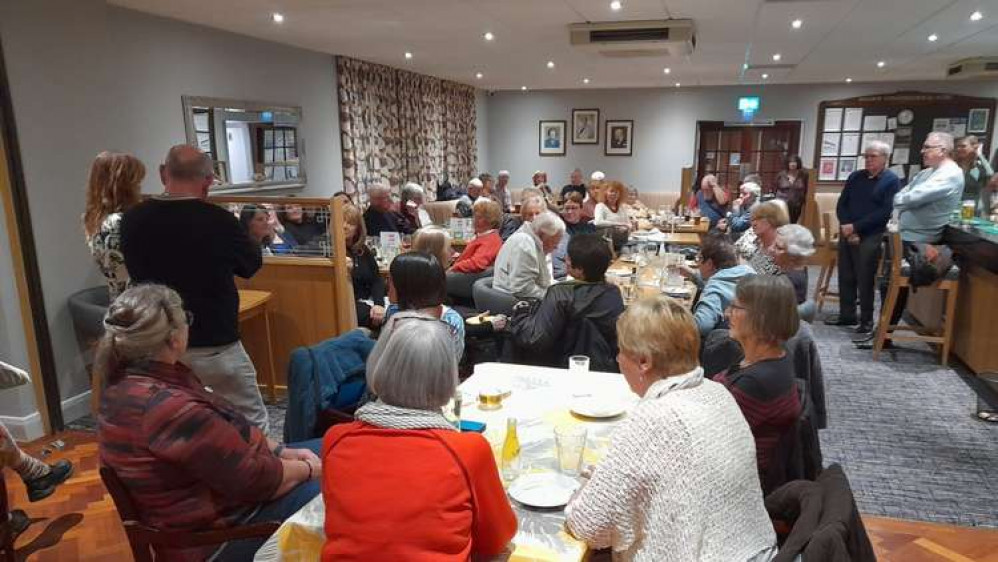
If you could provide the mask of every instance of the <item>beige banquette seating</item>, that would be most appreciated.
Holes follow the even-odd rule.
[[[458,200],[442,201],[437,201],[425,203],[424,208],[430,216],[434,224],[442,226],[448,225],[450,220],[455,212]]]

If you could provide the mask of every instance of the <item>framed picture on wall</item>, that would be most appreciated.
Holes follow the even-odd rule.
[[[970,110],[969,113],[966,132],[971,133],[985,133],[987,130],[989,118],[989,108],[976,108]]]
[[[606,131],[604,143],[606,156],[612,155],[631,156],[633,151],[633,120],[606,120]]]
[[[572,144],[599,144],[599,109],[573,109],[572,116]]]
[[[566,153],[566,121],[562,120],[543,120],[539,122],[539,156],[564,156]]]

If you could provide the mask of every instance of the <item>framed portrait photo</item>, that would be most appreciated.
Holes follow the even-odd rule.
[[[545,121],[543,120],[539,122],[539,156],[564,156],[566,153],[566,133],[567,123],[563,120],[553,120]]]
[[[986,133],[988,127],[990,108],[976,108],[970,110],[967,125],[966,132],[971,133]]]
[[[633,128],[633,120],[607,120],[605,123],[606,130],[604,143],[605,149],[604,151],[607,156],[613,155],[628,156],[632,156]]]
[[[599,109],[573,109],[572,116],[572,144],[599,144]]]

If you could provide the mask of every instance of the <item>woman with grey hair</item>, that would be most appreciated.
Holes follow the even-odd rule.
[[[413,232],[423,226],[427,226],[433,224],[431,219],[424,206],[424,201],[425,193],[423,188],[418,184],[410,182],[403,187],[400,193],[399,212],[407,230],[411,229]]]
[[[479,433],[461,433],[442,413],[442,408],[455,396],[458,380],[457,361],[451,352],[448,327],[437,318],[417,313],[403,312],[390,318],[367,362],[367,385],[378,398],[356,410],[356,421],[332,427],[323,440],[322,457],[327,468],[323,475],[326,538],[321,560],[385,560],[418,559],[451,561],[490,558],[502,552],[516,531],[517,521],[505,495],[489,443]]]
[[[552,282],[552,273],[546,262],[546,256],[552,253],[558,246],[565,232],[565,224],[558,215],[546,210],[535,216],[531,222],[525,222],[505,243],[497,256],[494,268],[493,288],[512,295],[520,299],[527,298],[542,299]]]
[[[149,284],[129,288],[111,304],[104,319],[105,334],[99,345],[95,365],[95,382],[99,393],[98,438],[101,465],[116,471],[130,495],[143,525],[173,531],[193,531],[267,521],[283,521],[319,494],[318,479],[321,473],[318,439],[295,446],[282,446],[267,438],[258,427],[252,424],[230,403],[204,386],[193,371],[180,361],[187,349],[188,328],[194,319],[185,309],[177,292],[164,286]],[[220,560],[243,560],[251,558],[267,537],[230,542],[221,549]],[[166,559],[207,559],[217,547],[177,548],[156,549]]]
[[[776,239],[771,249],[773,262],[780,270],[793,284],[798,304],[807,301],[808,273],[805,261],[815,253],[814,238],[809,229],[797,224],[787,224],[777,229]]]

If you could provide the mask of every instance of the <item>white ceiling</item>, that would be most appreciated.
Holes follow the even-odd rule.
[[[169,0],[108,0],[111,4],[322,52],[342,54],[470,84],[485,89],[511,89],[600,88],[713,85],[762,82],[762,70],[742,71],[742,64],[773,64],[772,55],[778,52],[791,70],[767,70],[771,83],[812,83],[841,81],[848,77],[858,81],[944,79],[947,64],[971,56],[998,56],[998,0],[622,0],[623,10],[612,12],[609,0]],[[569,46],[568,23],[671,18],[692,18],[697,26],[698,45],[692,56],[677,58],[610,59]],[[277,10],[285,16],[284,24],[274,24],[270,15]],[[984,13],[984,19],[973,23],[968,16],[977,9]],[[804,22],[801,30],[792,30],[790,22],[797,17]],[[487,43],[482,37],[487,30],[495,34],[495,40]],[[933,32],[940,38],[934,44],[926,39]],[[413,60],[405,61],[404,52],[413,52]],[[878,60],[887,62],[883,70],[875,67]],[[548,60],[555,61],[555,69],[545,67]],[[673,71],[667,77],[662,70],[667,65]]]

